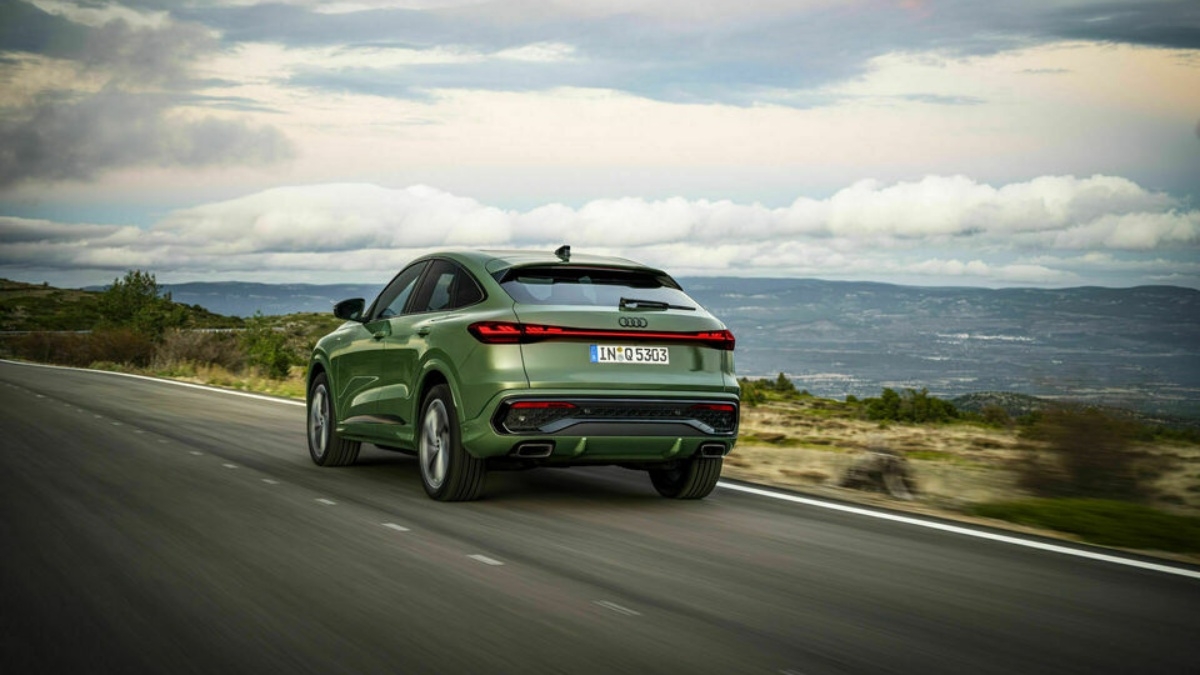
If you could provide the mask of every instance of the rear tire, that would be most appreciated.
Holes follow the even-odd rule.
[[[329,467],[353,464],[356,460],[362,445],[358,442],[343,439],[336,431],[337,421],[333,401],[325,373],[320,373],[314,379],[308,394],[307,406],[308,410],[307,433],[310,456],[317,465]]]
[[[449,387],[443,384],[433,387],[427,394],[422,405],[421,423],[418,441],[418,457],[423,487],[430,497],[439,501],[470,501],[478,498],[482,492],[486,470],[485,461],[470,455],[462,446],[457,416]]]
[[[649,471],[651,482],[662,497],[678,499],[702,499],[712,492],[719,480],[723,464],[723,457],[695,457],[682,462],[673,469],[653,469]]]

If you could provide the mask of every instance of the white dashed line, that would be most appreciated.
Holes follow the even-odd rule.
[[[772,499],[912,525],[1034,549],[1114,564],[1191,578],[1200,580],[1200,572],[1178,567],[1078,549],[979,530],[866,509],[722,481],[717,484],[720,488]],[[24,367],[77,371],[98,375],[124,377],[260,400],[285,405],[306,406],[305,402],[261,395],[159,378],[130,374],[6,360],[0,359],[4,363]],[[9,383],[10,388],[23,389]],[[97,419],[102,419],[102,415],[93,415]]]
[[[322,504],[332,506],[338,504],[335,501],[324,498],[319,498],[314,501]]]
[[[202,456],[203,454],[202,452],[196,451],[190,451],[190,454],[194,456]]]
[[[135,433],[138,434],[144,434],[145,432],[144,430],[140,429],[135,429]]]
[[[170,441],[166,439],[159,439],[158,442],[160,444],[168,444]]]
[[[40,399],[44,399],[45,397],[44,395],[38,394],[35,396]]]
[[[406,532],[410,531],[409,528],[393,523],[382,523],[382,526],[400,532]]]
[[[278,485],[279,481],[267,478],[265,478],[261,481],[269,485]]]
[[[118,422],[112,422],[112,426],[122,426],[122,423]]]
[[[222,466],[229,469],[238,469],[237,465],[236,465],[229,463],[223,463]]]
[[[639,616],[642,614],[637,611],[609,601],[605,601],[594,601],[596,605],[627,616]]]
[[[483,555],[479,554],[474,554],[466,556],[467,557],[487,565],[496,566],[501,566],[505,563]]]

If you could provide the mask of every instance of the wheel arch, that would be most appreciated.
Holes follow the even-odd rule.
[[[426,369],[422,376],[417,397],[415,399],[418,411],[423,404],[428,393],[436,386],[443,384],[450,388],[452,397],[454,399],[453,404],[457,410],[459,396],[457,395],[456,388],[442,370],[436,367],[431,367]]]
[[[323,358],[315,354],[310,363],[306,379],[305,393],[307,398],[312,387],[314,379],[323,372],[329,380],[328,367]]]

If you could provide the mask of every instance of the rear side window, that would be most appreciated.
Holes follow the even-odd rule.
[[[402,314],[421,274],[428,263],[424,262],[419,262],[405,269],[393,279],[376,300],[374,320],[390,318]]]
[[[534,267],[508,269],[499,280],[502,288],[518,303],[535,305],[618,306],[622,298],[694,307],[696,303],[688,297],[671,277],[650,271],[610,268],[563,266]]]
[[[484,296],[475,280],[467,271],[455,264],[444,260],[435,260],[427,273],[415,298],[413,312],[448,311],[480,302]]]

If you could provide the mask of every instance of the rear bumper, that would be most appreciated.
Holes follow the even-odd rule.
[[[726,393],[685,392],[678,396],[625,392],[617,395],[589,396],[576,392],[523,390],[507,392],[497,397],[481,416],[462,424],[462,442],[467,452],[477,457],[535,457],[548,464],[573,464],[627,462],[662,462],[699,455],[720,456],[729,453],[736,441],[740,410],[738,396]],[[554,405],[543,408],[521,408],[542,403]]]

